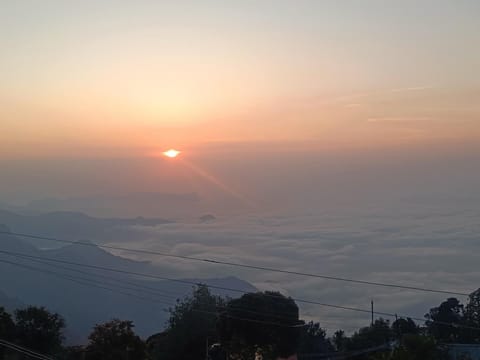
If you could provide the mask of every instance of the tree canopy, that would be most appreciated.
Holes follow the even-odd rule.
[[[348,356],[357,360],[444,360],[446,345],[451,342],[480,344],[480,289],[470,295],[465,305],[455,298],[449,298],[432,308],[426,315],[425,325],[417,325],[411,318],[400,318],[393,322],[380,318],[350,335],[341,330],[335,331],[329,338],[319,322],[310,321],[307,325],[299,319],[299,310],[293,299],[276,292],[266,292],[248,293],[236,299],[227,299],[211,294],[207,286],[200,285],[193,289],[192,294],[177,302],[169,311],[170,315],[164,331],[150,337],[146,343],[134,333],[134,326],[131,321],[115,319],[95,326],[90,334],[88,346],[62,347],[65,322],[62,317],[41,307],[29,307],[15,311],[13,317],[0,306],[0,339],[7,340],[43,354],[66,360],[128,360],[194,360],[207,358],[207,350],[209,360],[225,360],[232,357],[238,360],[253,359],[256,353],[263,355],[263,359],[287,358],[295,353],[306,356],[319,355],[337,357]],[[0,359],[15,351],[0,349]]]
[[[145,345],[141,339],[133,332],[134,324],[130,321],[124,321],[117,319],[102,324],[96,325],[89,337],[89,343],[86,350],[88,360],[143,360],[146,354]]]
[[[217,321],[216,315],[219,309],[223,308],[227,302],[222,298],[211,294],[207,286],[200,285],[193,290],[193,295],[177,302],[174,308],[170,308],[170,317],[167,323],[167,329],[163,333],[152,336],[147,342],[150,350],[157,359],[173,360],[180,359],[188,360],[205,359],[207,344],[211,344],[217,341],[216,321]]]
[[[347,343],[346,348],[348,350],[359,350],[373,347],[386,344],[392,340],[393,336],[393,332],[390,326],[389,321],[381,318],[374,321],[372,325],[362,328],[353,334]]]
[[[467,304],[465,308],[464,317],[464,322],[466,326],[474,328],[480,328],[480,288],[470,295]],[[480,343],[480,331],[468,330],[463,333],[465,337],[467,342]]]
[[[0,338],[3,339],[9,340],[13,338],[15,329],[15,324],[10,314],[2,307],[0,307]]]
[[[419,332],[419,328],[415,322],[410,318],[400,318],[395,321],[392,324],[393,335],[398,339],[400,339],[403,335],[408,334],[418,334]]]
[[[439,360],[446,359],[445,354],[438,346],[435,340],[431,337],[418,335],[410,333],[402,336],[399,344],[394,348],[393,352],[385,354],[378,359],[387,360]]]
[[[311,321],[301,328],[298,349],[298,353],[326,353],[334,351],[334,347],[331,342],[327,338],[326,330],[320,327],[320,323]]]
[[[0,339],[8,340],[12,340],[14,337],[15,328],[15,324],[12,319],[11,315],[7,312],[5,310],[3,307],[0,307]],[[3,349],[0,345],[0,358],[3,358],[5,349]]]
[[[444,342],[455,342],[460,341],[461,330],[456,325],[461,325],[463,321],[464,311],[464,306],[455,298],[449,298],[437,307],[430,309],[429,313],[425,315],[427,321],[426,323],[429,333],[437,339]]]
[[[64,339],[63,332],[65,325],[65,321],[59,314],[51,313],[42,307],[35,307],[31,306],[24,309],[15,310],[15,320],[16,338],[18,343],[26,347],[44,354],[54,354],[61,350],[61,346]]]
[[[286,357],[293,354],[297,349],[299,342],[300,330],[303,323],[299,321],[299,309],[293,300],[275,292],[247,293],[240,298],[229,301],[226,308],[220,315],[219,324],[220,339],[227,348],[229,353],[237,353],[244,358],[252,357],[258,349],[274,357],[279,356]]]

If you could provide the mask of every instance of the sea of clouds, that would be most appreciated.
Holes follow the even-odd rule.
[[[166,252],[178,255],[189,256],[333,276],[469,293],[480,287],[479,249],[480,211],[474,207],[428,208],[413,205],[387,209],[379,208],[304,214],[260,214],[245,216],[219,217],[212,223],[203,223],[196,220],[186,221],[154,227],[137,227],[132,229],[130,247]],[[260,271],[164,257],[141,255],[136,259],[149,260],[168,276],[187,278],[236,276],[250,282],[260,290],[275,290],[296,298],[318,301],[323,303],[369,309],[372,299],[376,311],[421,317],[432,307],[437,305],[450,295],[350,283],[265,271]],[[370,322],[370,314],[299,303],[302,318],[319,321],[331,333],[340,328],[349,332]],[[121,255],[132,257],[131,253],[125,252]],[[466,301],[466,297],[458,296],[459,300]]]

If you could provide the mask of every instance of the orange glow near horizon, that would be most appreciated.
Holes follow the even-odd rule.
[[[250,152],[264,144],[279,144],[278,150],[297,142],[304,151],[334,150],[345,151],[376,147],[383,149],[415,144],[444,146],[447,141],[459,146],[468,142],[480,144],[480,108],[478,102],[478,80],[472,71],[480,61],[480,33],[471,31],[478,26],[470,5],[455,7],[456,18],[452,19],[449,7],[401,2],[402,14],[430,11],[436,16],[403,19],[387,5],[352,6],[347,16],[344,6],[318,1],[281,2],[276,12],[258,2],[239,2],[235,8],[223,1],[211,9],[199,1],[185,0],[191,10],[186,15],[184,3],[143,0],[123,3],[111,9],[108,2],[78,2],[78,12],[57,1],[34,1],[20,11],[16,1],[3,2],[0,25],[0,41],[5,48],[0,59],[0,159],[79,156],[88,157],[159,156],[171,159],[196,156],[191,150],[209,144],[237,149],[243,145]],[[364,26],[365,15],[389,20],[374,26]],[[185,153],[170,152],[170,146],[189,150]],[[415,54],[414,58],[405,60],[405,54]],[[409,41],[418,31],[417,42]],[[100,19],[91,14],[105,14]],[[386,24],[389,31],[379,31]],[[391,31],[398,43],[392,42]],[[49,49],[39,54],[38,49]]]

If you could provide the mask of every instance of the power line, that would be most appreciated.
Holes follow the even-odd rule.
[[[129,284],[138,287],[138,289],[111,284],[108,285],[117,286],[129,290],[136,291],[141,290],[154,295],[166,298],[173,301],[178,300],[179,297],[184,297],[184,294],[176,293],[177,298],[173,298],[168,296],[161,290],[129,282],[99,274],[94,274],[76,269],[60,266],[56,264],[51,264],[47,262],[35,259],[26,259],[25,256],[11,255],[18,258],[44,264],[56,268],[77,272],[83,274],[105,278],[116,282]],[[0,259],[0,262],[7,263],[14,266],[26,268],[33,271],[33,270],[51,275],[54,275],[63,279],[73,281],[72,277],[70,275],[66,276],[63,274],[56,273],[46,270],[12,262]],[[236,306],[237,307],[229,307],[229,309],[260,315],[266,315],[280,319],[291,320],[291,317],[282,316],[278,313],[260,312]],[[85,285],[84,281],[89,281],[103,285],[97,281],[81,277],[77,277],[75,282],[80,284]],[[149,300],[149,299],[132,294],[123,292],[120,294],[136,297],[145,300]],[[114,290],[103,286],[95,286],[95,287],[107,290]],[[225,307],[216,307],[220,309],[228,309]],[[321,322],[326,324],[328,322]]]
[[[177,298],[173,298],[165,294],[163,290],[158,289],[151,287],[142,285],[127,281],[125,281],[112,277],[107,276],[100,274],[95,274],[80,270],[49,263],[45,261],[34,259],[28,259],[24,256],[12,255],[18,258],[35,262],[50,266],[56,268],[88,275],[91,276],[103,278],[117,282],[121,284],[124,283],[137,287],[138,289],[112,284],[108,285],[118,286],[124,289],[135,291],[139,290],[174,301],[180,297],[184,297],[184,294],[176,293]],[[260,312],[236,306],[237,307],[229,307],[229,309],[260,315],[266,315],[280,319],[291,320],[291,317],[282,316],[277,313]],[[12,265],[28,267],[30,269],[31,267],[27,265],[23,265],[0,259],[0,262],[8,263]],[[97,281],[80,277],[75,278],[84,281],[91,281],[98,284],[100,282]],[[37,271],[49,274],[52,273],[39,268],[35,268]],[[67,278],[62,274],[54,273],[67,280],[72,280]],[[225,307],[220,307],[216,307],[222,309],[228,309]]]
[[[158,256],[175,258],[184,260],[202,262],[212,264],[222,265],[256,270],[267,271],[286,274],[317,278],[327,280],[346,282],[367,285],[418,291],[451,295],[464,296],[469,296],[469,293],[446,290],[442,290],[413,286],[363,280],[341,277],[318,274],[274,268],[270,267],[245,264],[190,256],[177,255],[163,252],[141,249],[135,249],[109,245],[102,245],[91,242],[79,241],[73,241],[62,239],[21,233],[0,231],[0,234],[5,234],[34,239],[52,241],[56,242],[101,248],[106,249],[130,252],[134,253],[154,255]]]
[[[152,299],[145,297],[139,296],[135,294],[125,292],[121,292],[116,290],[100,284],[92,280],[78,277],[68,276],[39,268],[23,264],[20,264],[6,260],[0,259],[0,263],[6,263],[18,267],[37,272],[40,272],[45,274],[50,275],[66,280],[74,282],[81,285],[95,287],[101,289],[108,290],[114,292],[119,293],[126,296],[133,297],[146,301],[150,301]],[[156,300],[154,301],[165,304],[170,306],[172,304]]]
[[[222,286],[210,285],[204,284],[200,282],[195,282],[187,280],[169,278],[157,275],[141,273],[95,265],[85,264],[69,261],[31,255],[8,251],[0,250],[0,253],[11,255],[20,255],[27,258],[39,259],[53,262],[66,264],[89,268],[99,270],[138,276],[152,279],[168,281],[192,285],[204,285],[209,288],[240,293],[245,294],[250,292],[246,291]],[[346,310],[357,311],[370,314],[370,310],[361,309],[329,304],[320,303],[315,301],[291,298],[294,300],[300,302]],[[389,316],[394,314],[375,312],[375,314],[380,315]]]
[[[119,283],[123,283],[131,285],[139,288],[139,289],[151,294],[167,298],[171,300],[177,300],[181,297],[185,297],[185,293],[175,293],[169,292],[169,294],[174,294],[178,298],[173,298],[166,295],[164,289],[161,290],[156,288],[118,279],[118,278],[106,276],[101,274],[96,274],[71,268],[49,263],[47,261],[43,261],[35,259],[27,259],[22,256],[15,256],[21,259],[32,261],[47,265],[55,268],[62,269],[92,276],[97,277],[108,279]],[[265,315],[276,318],[280,319],[291,320],[291,317],[283,316],[279,315],[282,311],[274,313],[262,311],[262,312],[252,310],[237,306],[233,307],[231,305],[228,309],[236,310],[243,312],[255,314],[260,315]],[[328,324],[333,325],[333,322],[323,321],[322,320],[321,324]],[[226,307],[217,306],[217,308],[222,309],[227,309]],[[335,325],[339,325],[338,321]],[[287,311],[282,313],[287,314]]]
[[[165,293],[159,289],[148,287],[138,284],[99,274],[94,274],[76,269],[65,267],[34,259],[26,259],[25,257],[15,256],[21,259],[32,261],[47,265],[52,267],[85,274],[92,276],[96,276],[107,279],[112,280],[121,284],[123,283],[130,284],[139,288],[132,288],[114,284],[108,284],[110,285],[133,291],[143,291],[150,294],[166,298],[166,299],[174,301],[179,299],[179,297],[184,297],[184,294],[177,293],[178,298],[173,298],[169,296],[165,295]],[[229,309],[260,315],[266,315],[280,319],[291,320],[291,317],[282,316],[275,313],[253,311],[253,310],[240,307],[229,307]],[[27,265],[19,264],[0,259],[0,261],[12,265],[24,267],[33,270],[33,268]],[[99,282],[97,281],[80,277],[75,278],[84,281],[91,281],[98,284]],[[68,278],[62,274],[55,273],[55,275],[61,276],[63,279],[72,280],[69,274]],[[53,272],[43,270],[35,267],[36,271],[50,274]],[[220,309],[227,309],[226,307],[216,306]],[[106,289],[108,288],[100,287]],[[146,299],[142,297],[141,299]]]
[[[0,339],[0,345],[23,354],[31,357],[34,358],[42,360],[54,360],[51,358],[41,354],[34,351],[18,345],[2,339]]]
[[[159,300],[128,293],[104,286],[99,286],[95,281],[89,280],[85,281],[83,277],[79,282],[76,277],[64,276],[61,274],[22,264],[15,263],[7,260],[0,259],[0,262],[27,269],[32,271],[41,272],[61,278],[70,281],[86,286],[95,287],[124,295],[141,299],[146,301],[158,303],[173,307],[175,304],[165,302]],[[277,322],[267,321],[248,318],[239,317],[228,314],[222,314],[220,315],[233,319],[248,322],[277,326],[289,328],[297,328],[307,326],[304,324],[288,325]],[[219,313],[210,311],[192,308],[190,310],[195,312],[218,316]],[[251,311],[257,314],[261,314],[262,313]]]
[[[85,280],[83,277],[79,282],[76,277],[64,276],[61,274],[22,264],[12,262],[5,260],[0,260],[0,262],[27,269],[33,271],[38,271],[46,274],[51,275],[70,281],[86,286],[94,287],[132,297],[138,298],[142,300],[163,304],[169,306],[173,306],[174,304],[146,297],[140,296],[134,294],[128,293],[104,286],[97,285],[97,282],[90,280]],[[290,327],[279,323],[268,322],[259,320],[252,319],[248,319],[240,318],[228,315],[228,317],[252,322],[274,325]],[[218,313],[210,312],[205,310],[195,309],[191,309],[192,311],[214,315],[218,315]]]
[[[61,269],[82,274],[86,275],[105,279],[119,283],[133,286],[139,289],[127,288],[130,290],[141,290],[148,293],[158,296],[163,297],[169,300],[175,300],[179,297],[184,295],[183,294],[177,293],[169,292],[133,282],[132,282],[101,274],[95,274],[90,272],[72,268],[56,264],[49,263],[48,261],[44,261],[36,259],[29,259],[23,256],[14,256],[21,259],[46,265],[54,268]],[[171,297],[176,295],[176,298]]]
[[[187,280],[175,279],[156,275],[111,268],[102,266],[86,264],[63,260],[49,258],[25,254],[8,251],[0,250],[1,253],[14,256],[19,255],[27,258],[38,259],[59,263],[67,264],[99,270],[138,276],[148,278],[187,284],[199,286],[200,285],[206,286],[207,288],[223,290],[245,294],[249,293],[248,291],[226,287],[206,284],[199,282],[195,282]],[[423,322],[433,322],[440,324],[479,331],[480,331],[479,327],[473,327],[451,323],[424,319],[405,315],[375,311],[374,314],[387,317],[411,319]],[[353,307],[332,304],[324,303],[312,300],[301,299],[292,297],[291,299],[299,303],[309,304],[338,309],[371,314],[371,310]],[[267,293],[266,296],[270,296]]]

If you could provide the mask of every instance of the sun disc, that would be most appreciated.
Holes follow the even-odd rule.
[[[176,158],[181,152],[177,150],[173,149],[171,149],[162,153],[164,154],[164,155],[170,158]]]

